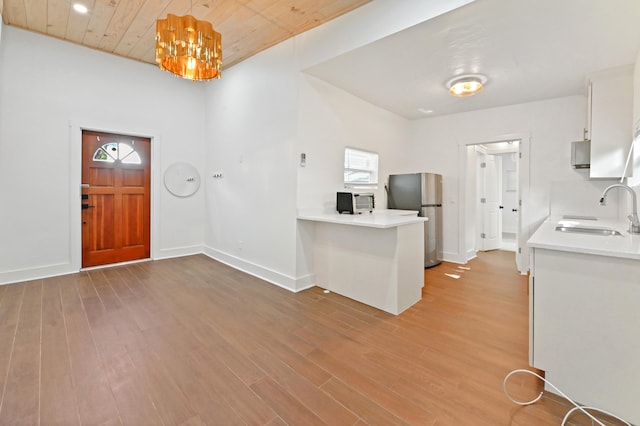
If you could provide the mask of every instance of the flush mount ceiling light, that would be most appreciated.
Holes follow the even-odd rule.
[[[468,74],[454,77],[447,82],[446,86],[452,96],[461,97],[471,96],[481,91],[484,85],[487,81],[487,77],[480,74]]]
[[[192,15],[180,16],[168,14],[166,19],[157,19],[156,50],[156,61],[161,69],[190,80],[206,80],[216,78],[220,78],[222,61],[221,34],[215,31],[211,23],[197,20]]]

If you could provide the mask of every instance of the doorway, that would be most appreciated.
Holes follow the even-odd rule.
[[[528,270],[529,266],[526,242],[529,237],[528,227],[526,220],[526,202],[528,195],[529,169],[529,134],[509,134],[479,142],[460,143],[461,192],[460,197],[460,233],[459,242],[462,256],[461,264],[476,256],[478,250],[501,249],[515,252],[515,263],[519,272],[525,274]],[[482,230],[484,217],[478,212],[482,212],[481,199],[490,197],[480,196],[482,188],[478,175],[481,168],[478,151],[493,160],[494,167],[488,177],[494,176],[503,188],[493,189],[497,210],[486,213],[493,215],[492,228],[487,232]],[[483,233],[487,236],[491,233],[494,239],[486,242],[495,244],[491,248],[483,247],[479,242]]]
[[[82,268],[150,258],[150,178],[151,140],[147,138],[83,130],[82,135],[82,187],[81,196]]]
[[[476,251],[500,250],[517,251],[519,198],[518,189],[518,169],[519,141],[510,141],[472,146],[476,153],[476,186],[477,190],[476,205]]]

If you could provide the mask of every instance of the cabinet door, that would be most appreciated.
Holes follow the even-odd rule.
[[[620,178],[623,173],[628,153],[632,140],[633,74],[633,68],[626,66],[608,70],[592,75],[590,79],[591,84],[590,127],[591,152],[590,178]],[[629,177],[632,173],[631,166],[625,175]]]
[[[576,400],[586,405],[594,405],[616,413],[634,424],[640,424],[640,407],[637,402],[640,394],[640,338],[640,262],[635,259],[626,259],[550,250],[536,248],[534,252],[534,275],[532,316],[533,322],[533,366],[546,371],[546,379]]]

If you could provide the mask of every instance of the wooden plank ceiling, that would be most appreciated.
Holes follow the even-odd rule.
[[[155,42],[156,20],[165,18],[168,13],[180,16],[191,14],[197,19],[211,22],[216,30],[222,34],[223,50],[223,67],[227,68],[261,51],[293,36],[320,25],[369,2],[368,0],[119,0],[0,0],[0,10],[5,24],[25,29],[139,61],[155,64]],[[74,11],[72,6],[76,1],[89,8],[89,13],[83,15]]]

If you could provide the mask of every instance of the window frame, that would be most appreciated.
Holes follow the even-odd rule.
[[[379,155],[377,152],[346,146],[343,152],[343,183],[345,188],[360,188],[377,189],[379,184]],[[349,161],[349,153],[352,152],[356,155],[364,155],[371,164],[366,167],[358,167],[356,166],[350,167]],[[350,181],[345,179],[348,172],[356,173],[360,172],[369,174],[370,178],[368,182]]]

